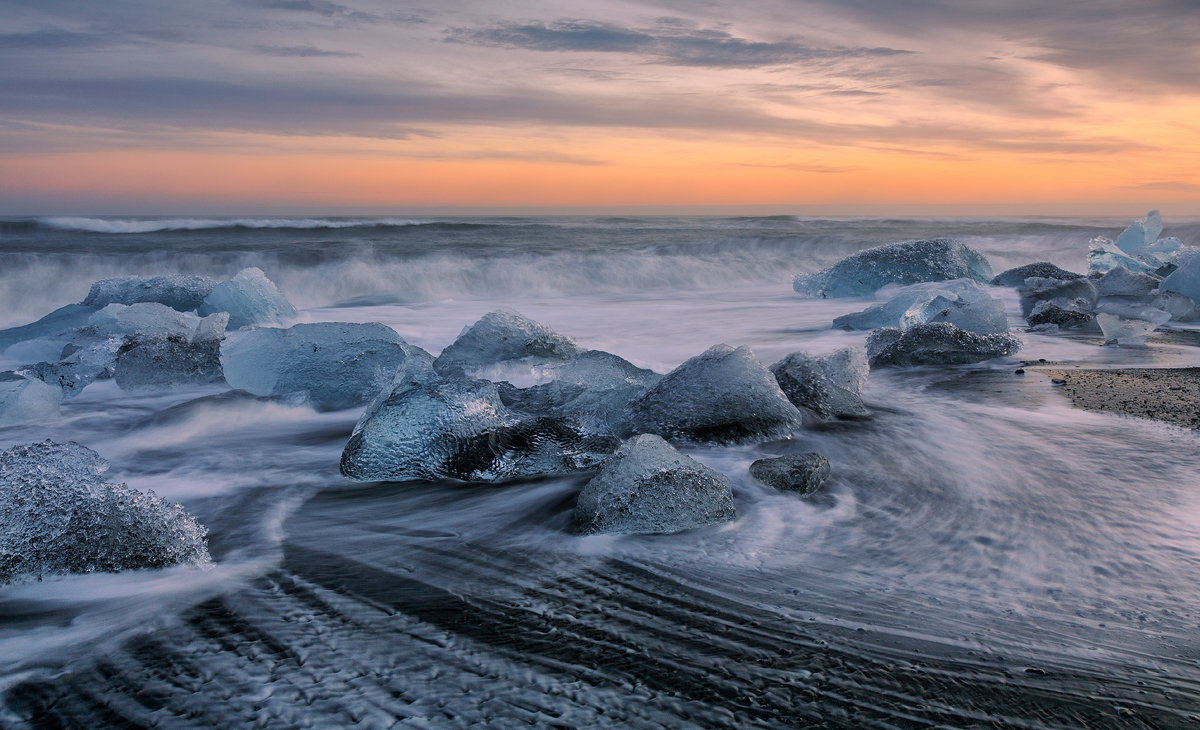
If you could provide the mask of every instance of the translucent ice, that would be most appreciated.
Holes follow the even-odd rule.
[[[1031,277],[1019,288],[1022,316],[1028,318],[1039,303],[1049,302],[1063,309],[1086,313],[1091,313],[1095,306],[1099,296],[1096,286],[1091,280],[1084,278],[1065,280]]]
[[[573,515],[574,528],[581,533],[655,534],[675,532],[733,520],[736,514],[730,482],[725,476],[680,453],[659,436],[644,434],[627,441],[603,463],[601,470],[580,492]]]
[[[249,329],[230,333],[220,347],[220,359],[226,381],[233,387],[261,396],[280,396],[301,399],[322,410],[334,410],[365,405],[389,383],[407,354],[407,343],[388,326],[377,323],[316,323],[296,325],[288,329],[270,328]]]
[[[558,334],[551,329],[516,312],[498,310],[489,313],[462,331],[458,338],[443,350],[435,362],[435,368],[442,373],[459,372],[480,375],[483,368],[509,361],[526,361],[531,364],[568,360],[579,353],[579,349],[571,338]]]
[[[22,423],[36,422],[53,415],[57,412],[63,396],[62,389],[33,378],[27,378],[12,372],[1,372],[0,377],[0,427]]]
[[[749,467],[749,474],[759,482],[779,490],[810,494],[819,489],[827,480],[831,471],[828,459],[816,452],[794,454],[781,457],[756,460]]]
[[[1170,313],[1136,302],[1123,302],[1107,300],[1100,303],[1096,317],[1106,342],[1115,342],[1122,345],[1137,345],[1144,344],[1146,337],[1157,328],[1171,319]]]
[[[1151,271],[1158,267],[1157,263],[1147,263],[1127,254],[1113,242],[1103,237],[1096,237],[1090,243],[1090,249],[1088,259],[1090,273],[1101,274],[1119,266],[1135,272],[1142,272]]]
[[[869,366],[863,351],[857,348],[844,348],[826,357],[812,357],[800,352],[791,353],[770,368],[783,392],[793,405],[821,419],[864,416],[869,414],[861,399],[861,389],[869,374]]]
[[[729,442],[772,434],[798,424],[803,418],[781,390],[773,374],[757,360],[750,348],[743,346],[736,349],[721,343],[686,361],[630,404],[631,422],[634,432],[658,434],[673,440]]]
[[[230,316],[228,326],[231,330],[252,326],[283,326],[296,316],[295,309],[259,268],[251,267],[241,271],[232,278],[215,285],[198,310],[201,315],[223,312],[228,312]]]
[[[1035,305],[1026,320],[1034,331],[1053,331],[1059,329],[1066,329],[1083,327],[1089,325],[1094,319],[1093,311],[1061,306],[1052,301],[1040,301]]]
[[[1160,285],[1161,290],[1176,292],[1190,298],[1195,302],[1200,302],[1200,256],[1191,256],[1182,262],[1180,266],[1163,280]]]
[[[23,579],[39,579],[49,574],[108,572],[210,562],[203,527],[179,505],[166,502],[150,492],[139,492],[124,485],[105,482],[101,476],[108,464],[98,454],[78,444],[46,441],[36,444],[15,446],[0,454],[0,583]]]
[[[861,312],[838,317],[832,322],[835,328],[862,330],[890,327],[904,328],[920,322],[947,321],[963,329],[985,334],[1002,333],[1009,330],[1003,302],[993,298],[972,279],[959,279],[942,282],[916,284],[900,288],[888,302],[874,305]]]
[[[588,437],[559,419],[521,415],[504,405],[493,383],[461,377],[442,378],[420,361],[412,368],[401,367],[403,375],[387,397],[376,402],[360,421],[341,456],[341,473],[357,480],[428,480],[447,477],[473,481],[497,481],[519,477],[563,473],[594,467],[615,446],[610,439]]]
[[[48,338],[68,333],[83,325],[94,312],[95,308],[78,304],[70,304],[56,310],[33,323],[7,329],[0,330],[0,352],[4,352],[16,343],[25,342],[41,338]],[[60,339],[65,342],[71,338],[69,334]]]
[[[94,282],[82,305],[99,308],[115,303],[128,305],[138,303],[156,302],[179,311],[192,311],[198,309],[216,285],[217,281],[208,277],[181,275],[168,275],[151,277],[124,277],[104,279]]]
[[[1057,279],[1070,279],[1081,278],[1085,275],[1065,270],[1049,262],[1037,262],[1013,268],[1005,271],[993,278],[990,283],[995,286],[1018,287],[1022,285],[1026,279],[1031,277]]]
[[[885,328],[872,332],[867,341],[867,355],[872,367],[893,366],[903,367],[921,365],[949,365],[973,363],[1012,354],[1020,348],[1020,342],[1015,336],[1004,334],[980,335],[962,330],[948,323],[917,324],[909,329]]]
[[[1158,287],[1160,279],[1148,273],[1142,272],[1133,272],[1122,266],[1118,266],[1111,269],[1094,282],[1099,296],[1145,296]]]
[[[827,270],[812,275],[796,277],[793,288],[803,295],[823,297],[851,297],[868,295],[889,284],[905,285],[924,282],[963,278],[969,278],[982,283],[990,281],[993,275],[989,264],[981,254],[958,242],[946,239],[936,239],[890,244],[866,250],[843,259]]]

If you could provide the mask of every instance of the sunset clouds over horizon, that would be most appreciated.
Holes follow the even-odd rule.
[[[866,0],[732,4],[628,1],[391,3],[378,0],[203,0],[187,3],[47,1],[0,4],[0,214],[304,211],[413,207],[828,206],[832,209],[920,205],[1141,208],[1200,212],[1200,7],[1193,2],[1010,3]]]

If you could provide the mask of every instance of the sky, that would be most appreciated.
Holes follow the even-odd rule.
[[[0,214],[183,214],[384,212],[425,209],[674,209],[867,213],[886,210],[1052,212],[1200,214],[1200,4],[1194,0],[852,0],[642,1],[616,0],[387,2],[383,0],[0,0]]]

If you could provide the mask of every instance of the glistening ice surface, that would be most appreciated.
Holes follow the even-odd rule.
[[[325,411],[203,383],[128,392],[102,377],[45,415],[0,427],[0,446],[74,440],[111,462],[104,478],[179,503],[207,529],[212,565],[57,577],[0,588],[0,726],[7,727],[1015,727],[1187,728],[1200,712],[1200,503],[1197,435],[1165,424],[1075,410],[1035,371],[1014,375],[1022,360],[1072,361],[1096,366],[1175,367],[1197,365],[1196,324],[1169,322],[1140,347],[1102,346],[1101,332],[1027,333],[1015,289],[994,289],[1022,346],[1017,356],[963,366],[871,371],[861,393],[870,418],[825,421],[776,438],[725,445],[680,445],[681,452],[730,478],[737,517],[729,522],[671,535],[578,536],[569,531],[575,500],[592,473],[475,486],[459,482],[351,483],[338,473],[339,458],[364,408]],[[434,356],[489,311],[512,310],[573,339],[581,349],[606,351],[662,375],[719,343],[748,347],[767,366],[798,350],[815,358],[864,344],[868,333],[832,329],[834,318],[886,301],[886,295],[808,300],[792,291],[792,275],[826,270],[848,254],[889,242],[953,237],[986,257],[995,272],[1040,260],[1087,272],[1089,239],[1118,236],[1129,220],[837,220],[782,218],[499,219],[280,221],[254,228],[200,220],[191,228],[149,220],[11,221],[0,224],[0,327],[23,325],[86,297],[94,281],[117,276],[195,275],[223,281],[257,266],[297,308],[297,322],[381,322]],[[757,459],[809,452],[828,457],[832,474],[821,491],[806,499],[761,486],[747,471]],[[1200,224],[1169,219],[1162,235],[1200,243]],[[0,372],[27,364],[4,352]]]

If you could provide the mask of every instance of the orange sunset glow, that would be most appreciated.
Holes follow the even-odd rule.
[[[1135,212],[1154,205],[1179,213],[1200,213],[1200,93],[1192,44],[1170,45],[1186,24],[1153,3],[1081,17],[1048,9],[1039,24],[1015,11],[871,12],[860,3],[767,3],[723,13],[710,9],[685,18],[666,15],[651,4],[594,2],[501,11],[481,3],[397,14],[393,5],[350,9],[334,3],[268,3],[155,10],[130,18],[82,3],[71,13],[22,6],[8,13],[0,53],[5,58],[0,121],[0,213],[65,212],[126,213],[387,210],[426,207],[794,206],[869,211],[874,206],[1059,206]],[[1121,38],[1119,46],[1094,48],[1094,37]]]

